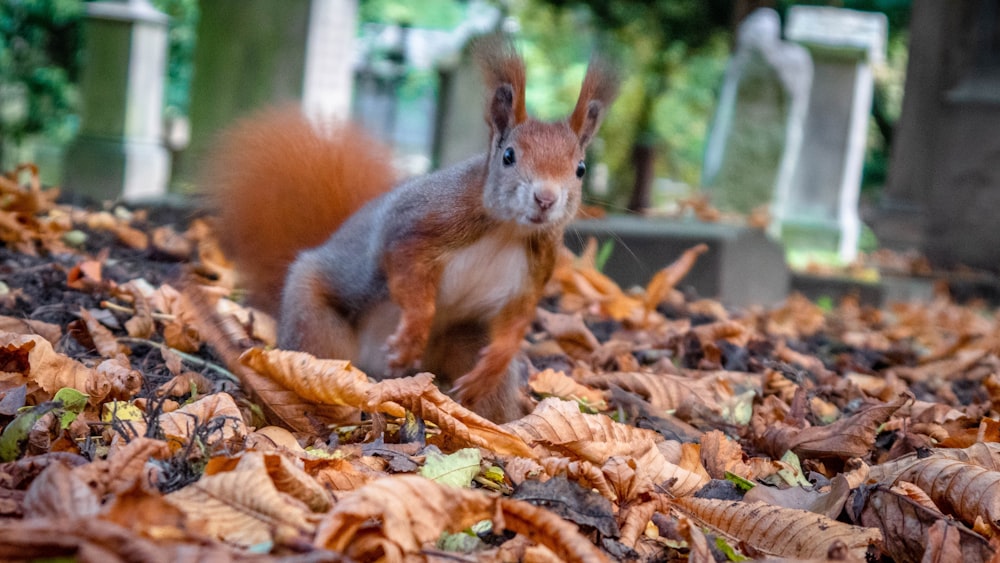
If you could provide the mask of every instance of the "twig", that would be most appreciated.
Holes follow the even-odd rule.
[[[133,315],[136,313],[135,309],[117,304],[110,301],[105,300],[100,303],[102,307],[124,313]],[[165,321],[176,321],[176,316],[170,314],[151,312],[151,317],[156,320]]]
[[[176,354],[184,360],[197,367],[209,369],[236,383],[240,383],[240,379],[230,371],[224,367],[196,356],[181,351],[160,343],[146,339],[131,337],[118,337],[117,341],[124,344],[145,344],[161,350],[167,350]]]

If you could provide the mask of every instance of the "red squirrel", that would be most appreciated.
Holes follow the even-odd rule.
[[[394,186],[389,153],[354,126],[314,129],[300,113],[274,110],[246,120],[227,132],[210,162],[208,193],[217,207],[220,242],[246,281],[251,302],[279,317],[278,346],[322,357],[348,359],[374,377],[395,377],[419,370],[433,372],[458,401],[482,415],[500,423],[523,415],[522,378],[511,364],[534,317],[535,308],[552,273],[565,228],[580,204],[585,152],[617,90],[617,80],[608,66],[594,59],[589,66],[575,108],[567,119],[549,123],[528,117],[525,105],[525,66],[509,40],[493,36],[479,41],[474,50],[489,91],[484,115],[491,131],[485,153],[453,166]]]

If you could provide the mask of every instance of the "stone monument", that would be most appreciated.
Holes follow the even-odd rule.
[[[307,114],[318,119],[348,118],[353,80],[353,49],[358,0],[201,0],[191,97],[191,141],[176,172],[183,183],[196,179],[200,160],[218,132],[237,119],[265,106],[299,102]]]
[[[773,9],[761,8],[751,13],[738,28],[736,47],[727,67],[714,120],[710,129],[703,166],[702,184],[711,195],[713,204],[722,210],[748,213],[759,206],[785,200],[798,163],[806,112],[812,80],[812,62],[808,53],[802,46],[780,40],[780,18]]]
[[[1000,83],[1000,3],[996,0],[913,0],[910,45],[902,112],[896,131],[887,184],[872,223],[880,242],[900,248],[921,248],[934,266],[948,268],[961,265],[1000,271],[1000,222],[996,221],[1000,203]]]
[[[814,74],[800,157],[789,191],[776,200],[773,212],[781,231],[781,237],[787,248],[835,252],[841,261],[851,261],[856,255],[860,229],[858,202],[873,90],[873,66],[884,60],[888,21],[883,14],[826,7],[794,6],[789,9],[785,32],[787,39],[799,43],[808,49],[813,59]]]
[[[81,86],[81,125],[79,135],[67,151],[62,185],[69,192],[100,199],[121,199],[133,201],[158,197],[165,193],[170,169],[170,157],[162,139],[162,116],[167,48],[167,17],[153,8],[146,0],[129,0],[120,2],[87,2],[84,26],[84,56]]]

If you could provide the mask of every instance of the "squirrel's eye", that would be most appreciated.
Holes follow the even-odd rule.
[[[512,147],[507,147],[502,156],[502,162],[504,166],[510,166],[514,164],[516,160],[514,151]]]
[[[581,160],[578,164],[577,168],[576,169],[576,174],[577,178],[582,178],[585,174],[586,170],[586,166],[584,162]]]

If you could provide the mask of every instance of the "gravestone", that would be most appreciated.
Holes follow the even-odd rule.
[[[1000,224],[996,217],[1000,204],[1000,84],[1000,3],[996,0],[915,0],[913,4],[905,91],[902,110],[895,137],[887,184],[872,223],[882,245],[887,242],[899,248],[921,248],[935,268],[950,268],[960,265],[1000,272]]]
[[[873,65],[884,60],[887,29],[887,22],[884,14],[825,7],[794,6],[789,9],[785,32],[786,38],[807,47],[813,59],[814,74],[800,157],[789,191],[776,201],[773,212],[780,229],[780,236],[789,249],[834,253],[843,262],[855,259],[861,224],[858,213],[858,202],[873,90]]]
[[[780,40],[780,18],[773,9],[761,8],[749,15],[739,27],[735,51],[728,64],[715,117],[709,134],[703,167],[702,184],[711,195],[713,204],[721,210],[748,213],[760,206],[784,199],[790,188],[802,144],[802,134],[812,80],[812,62],[808,53],[802,46]]]
[[[701,297],[712,297],[732,306],[775,305],[787,298],[790,276],[781,246],[761,230],[720,223],[656,220],[634,216],[610,216],[605,219],[578,220],[571,223],[567,229],[564,240],[567,247],[579,254],[589,237],[595,237],[601,245],[610,242],[614,245],[602,271],[625,289],[638,285],[645,286],[656,272],[676,259],[687,249],[702,243],[708,245],[708,251],[699,257],[691,270],[678,285],[678,289],[692,289]]]
[[[286,103],[299,103],[308,116],[322,120],[348,117],[353,74],[353,50],[358,0],[200,0],[190,108],[191,140],[175,173],[181,183],[194,181],[203,156],[220,130],[242,117],[264,107]]]
[[[83,73],[81,83],[81,125],[79,135],[67,150],[62,183],[68,192],[100,199],[122,199],[133,201],[158,197],[165,193],[170,169],[170,157],[162,139],[162,108],[165,83],[167,47],[167,17],[153,8],[147,0],[131,0],[120,2],[87,2],[84,32]]]

